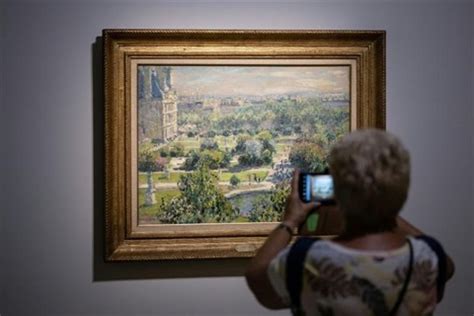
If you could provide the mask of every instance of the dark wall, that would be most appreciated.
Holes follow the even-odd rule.
[[[474,13],[472,4],[456,2],[390,2],[350,1],[334,4],[305,2],[291,3],[201,3],[195,4],[142,1],[131,4],[120,2],[64,2],[43,0],[39,2],[5,2],[1,46],[3,59],[0,71],[3,90],[0,105],[2,138],[0,244],[1,265],[0,282],[1,291],[0,311],[2,315],[74,314],[237,315],[279,314],[260,308],[249,292],[241,275],[245,261],[123,265],[103,265],[97,259],[100,222],[100,191],[93,187],[101,180],[97,176],[97,151],[101,144],[97,134],[100,129],[100,61],[93,60],[94,45],[103,28],[212,28],[281,29],[387,29],[387,129],[400,136],[411,152],[413,169],[410,196],[402,214],[412,222],[441,240],[457,265],[457,274],[448,286],[444,301],[439,307],[439,315],[470,315],[473,311],[473,191],[473,63]]]

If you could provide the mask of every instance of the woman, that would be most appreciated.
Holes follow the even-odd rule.
[[[337,237],[330,240],[318,240],[310,243],[304,252],[297,250],[303,240],[296,242],[297,246],[287,247],[292,238],[292,234],[305,220],[309,212],[320,207],[313,203],[303,203],[298,196],[298,185],[299,171],[295,172],[282,223],[271,233],[252,261],[246,274],[248,284],[260,303],[269,309],[292,308],[294,314],[321,315],[428,315],[433,313],[437,302],[441,300],[445,283],[454,274],[454,264],[436,240],[427,236],[398,216],[407,196],[409,184],[410,165],[408,152],[394,136],[381,130],[368,129],[353,132],[347,135],[331,149],[328,161],[334,181],[336,201],[344,216],[344,231]]]

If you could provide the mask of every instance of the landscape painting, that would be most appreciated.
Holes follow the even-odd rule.
[[[321,172],[327,168],[326,156],[331,145],[351,129],[351,67],[347,65],[179,65],[138,64],[136,70],[137,144],[138,224],[262,223],[279,221],[283,211],[292,172],[295,166],[313,172]]]

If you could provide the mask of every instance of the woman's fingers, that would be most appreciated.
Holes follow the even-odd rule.
[[[303,209],[305,213],[308,213],[320,207],[321,205],[321,203],[317,202],[310,202],[308,203],[303,203]]]
[[[293,176],[291,186],[291,194],[295,196],[298,196],[298,188],[299,180],[300,170],[297,168],[296,167],[293,173]]]

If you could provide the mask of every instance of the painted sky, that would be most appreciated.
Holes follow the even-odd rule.
[[[230,96],[259,96],[266,95],[304,93],[349,93],[349,77],[350,71],[349,66],[236,66],[172,66],[173,86],[179,95],[187,96],[191,95]]]

